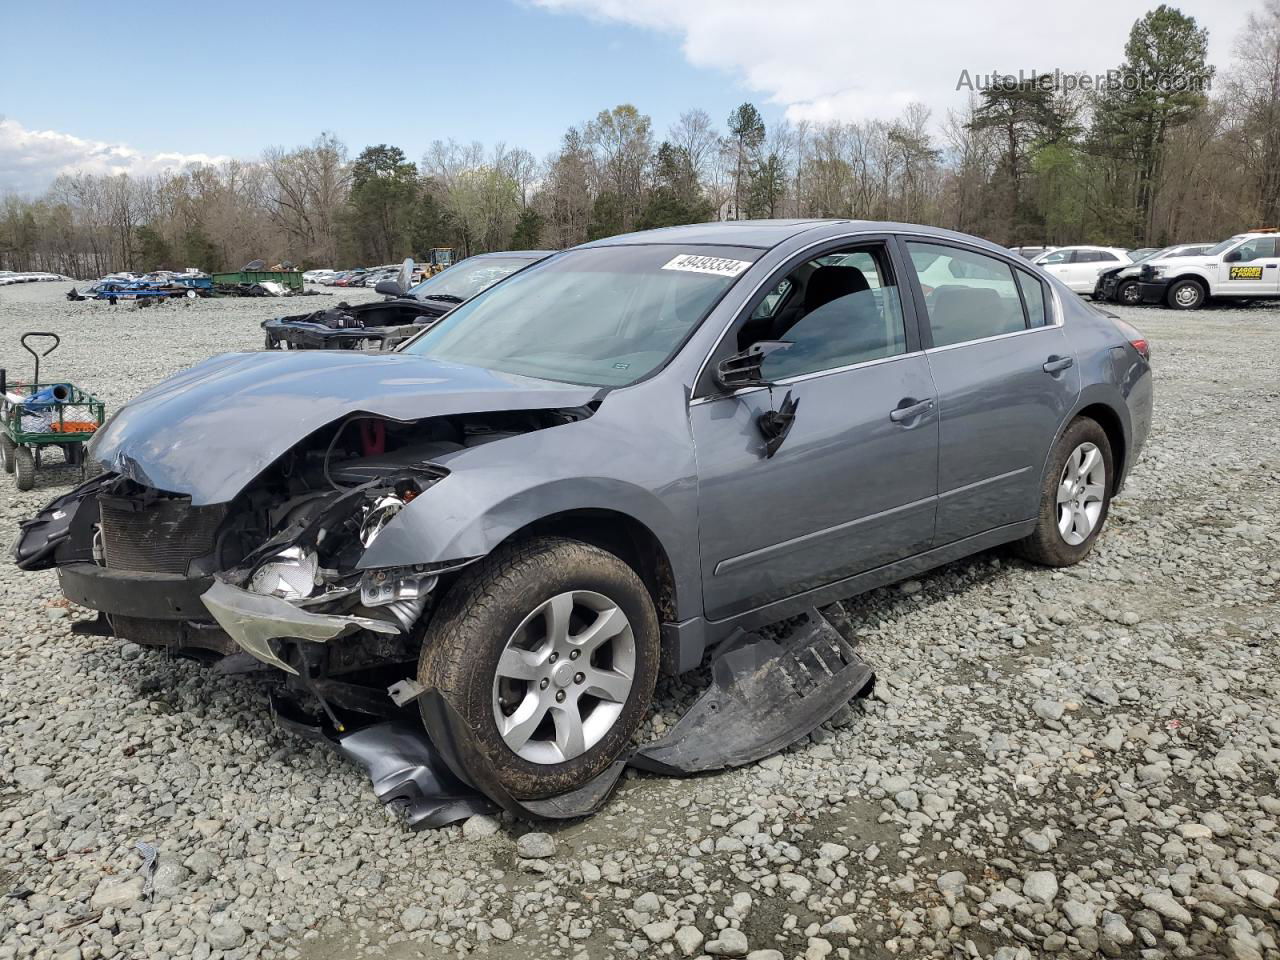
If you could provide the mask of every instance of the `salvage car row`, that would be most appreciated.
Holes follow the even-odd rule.
[[[1271,227],[1235,235],[1218,243],[1202,242],[1178,244],[1163,248],[1129,251],[1119,248],[1083,245],[1053,248],[1014,248],[1063,282],[1073,292],[1100,300],[1132,305],[1157,304],[1176,309],[1195,309],[1205,305],[1212,299],[1242,301],[1280,298],[1280,232]]]

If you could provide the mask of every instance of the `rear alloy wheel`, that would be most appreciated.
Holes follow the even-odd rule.
[[[1166,302],[1171,308],[1183,310],[1196,309],[1202,306],[1206,300],[1205,289],[1199,282],[1192,280],[1181,280],[1174,283],[1169,289],[1166,295]]]
[[[1071,423],[1055,445],[1042,484],[1040,509],[1035,530],[1017,546],[1027,559],[1043,565],[1061,567],[1077,563],[1091,551],[1108,515],[1114,474],[1111,448],[1106,433],[1096,421],[1082,417]]]
[[[501,782],[516,797],[530,799],[553,796],[582,786],[606,769],[627,745],[648,711],[657,675],[660,654],[658,619],[651,597],[635,571],[612,553],[578,541],[548,537],[505,546],[466,570],[442,600],[425,631],[419,669],[420,682],[441,692],[467,723],[494,766]]]
[[[1140,303],[1142,298],[1140,288],[1138,282],[1130,280],[1122,282],[1116,292],[1116,301],[1124,305],[1136,305]]]

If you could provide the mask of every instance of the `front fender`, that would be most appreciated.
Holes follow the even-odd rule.
[[[486,555],[517,531],[538,520],[570,510],[605,510],[626,516],[645,526],[661,543],[671,565],[682,619],[702,612],[692,608],[701,596],[697,550],[697,491],[691,447],[676,430],[653,429],[654,419],[610,418],[602,412],[591,418],[484,444],[441,459],[449,474],[416,497],[384,528],[359,562],[362,568],[446,562]]]

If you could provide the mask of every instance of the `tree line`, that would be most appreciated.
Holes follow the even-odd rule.
[[[937,119],[916,103],[891,120],[768,125],[751,102],[734,109],[721,128],[703,109],[689,109],[661,136],[638,108],[624,103],[566,131],[557,149],[541,160],[523,148],[435,141],[416,163],[391,144],[370,145],[354,156],[334,134],[324,133],[305,146],[269,149],[258,158],[149,176],[64,174],[41,196],[0,198],[0,269],[49,270],[80,276],[164,268],[235,269],[254,258],[330,267],[391,262],[451,246],[462,256],[498,249],[560,248],[626,231],[718,219],[777,217],[843,217],[931,224],[973,233],[1010,245],[1089,242],[1133,246],[1217,239],[1251,226],[1280,226],[1280,0],[1265,0],[1236,42],[1231,63],[1221,72],[1207,62],[1208,30],[1170,5],[1161,5],[1134,22],[1116,75],[1125,81],[1090,90],[1024,76],[986,84],[970,93],[968,105]]]

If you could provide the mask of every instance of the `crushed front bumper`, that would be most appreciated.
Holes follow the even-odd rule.
[[[370,618],[310,613],[281,598],[250,592],[215,577],[212,586],[200,597],[205,607],[222,628],[243,650],[262,662],[296,676],[299,672],[280,656],[275,641],[293,639],[322,643],[338,638],[360,629],[397,636],[403,631],[390,623]]]
[[[312,322],[276,319],[263,322],[262,327],[266,331],[269,348],[310,349],[350,349],[368,343],[376,343],[379,350],[385,350],[421,331],[422,326],[416,325],[334,328]]]
[[[1161,279],[1159,280],[1143,280],[1139,282],[1139,290],[1142,302],[1147,303],[1163,303],[1169,284],[1168,280]]]
[[[57,568],[60,587],[67,598],[78,605],[114,616],[163,621],[207,620],[206,613],[199,600],[212,583],[212,577],[191,577],[175,574],[138,572],[105,567],[93,562],[69,563]]]

